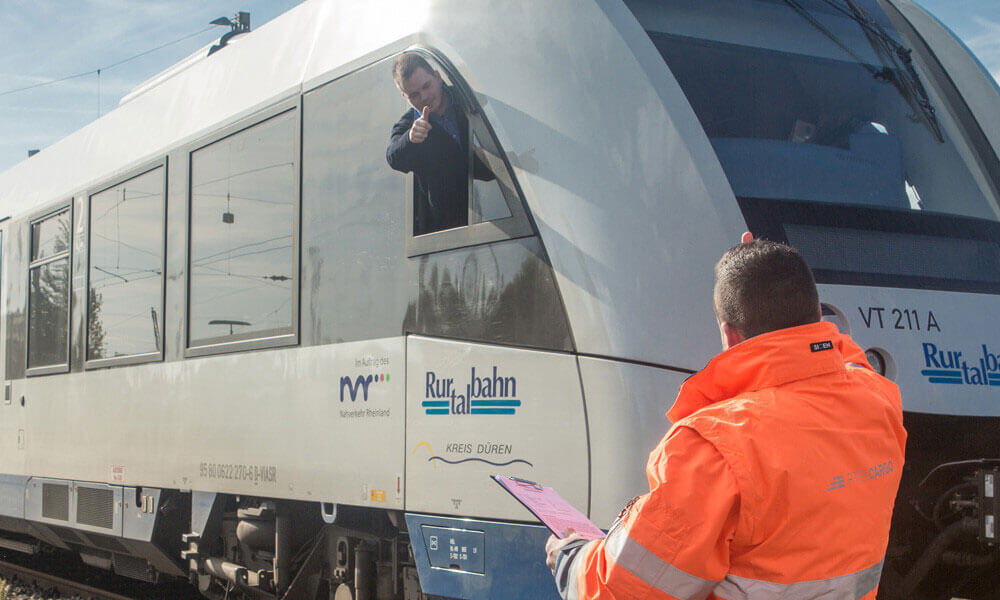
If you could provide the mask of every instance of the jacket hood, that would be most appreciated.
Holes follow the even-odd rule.
[[[732,347],[713,358],[706,367],[686,380],[667,416],[674,423],[707,406],[740,394],[777,386],[794,381],[845,369],[845,363],[853,363],[871,370],[863,350],[847,335],[841,333],[833,323],[821,321],[815,323],[777,330],[756,336]]]

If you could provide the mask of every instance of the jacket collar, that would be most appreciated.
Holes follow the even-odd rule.
[[[674,423],[711,404],[742,394],[776,386],[798,380],[844,370],[844,363],[853,363],[871,369],[862,350],[847,335],[841,334],[835,324],[821,321],[815,323],[783,329],[756,336],[732,347],[713,358],[706,367],[686,380],[667,416]]]

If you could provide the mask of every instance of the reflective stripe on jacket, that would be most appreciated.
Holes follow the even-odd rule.
[[[613,527],[606,539],[571,547],[558,560],[559,589],[565,598],[642,598],[756,600],[781,598],[837,600],[874,599],[887,543],[893,504],[901,474],[906,436],[898,387],[871,370],[862,350],[832,324],[821,322],[759,335],[725,351],[685,382],[668,416],[674,424],[650,456],[647,467],[650,488]]]

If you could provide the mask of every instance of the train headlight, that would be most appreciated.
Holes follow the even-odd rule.
[[[885,376],[887,372],[887,363],[886,359],[881,352],[875,349],[869,349],[864,352],[869,363],[878,374]]]

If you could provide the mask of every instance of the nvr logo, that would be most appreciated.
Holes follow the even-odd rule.
[[[500,375],[497,366],[492,366],[492,374],[478,376],[475,367],[471,368],[470,380],[462,394],[455,384],[454,378],[443,378],[431,370],[426,372],[425,389],[425,399],[421,404],[427,415],[469,414],[490,415],[513,415],[521,404],[517,397],[517,382],[515,377],[504,377]]]
[[[348,392],[352,402],[356,401],[359,389],[363,392],[363,400],[367,402],[370,385],[381,381],[386,381],[390,378],[388,374],[372,374],[368,375],[360,375],[353,379],[347,375],[340,378],[340,402],[345,402],[345,388]]]
[[[939,350],[934,343],[922,343],[926,369],[921,370],[921,374],[927,377],[930,383],[1000,386],[1000,355],[992,354],[985,345],[981,345],[982,355],[977,362],[970,365],[968,361],[963,359],[963,352],[953,350]]]

